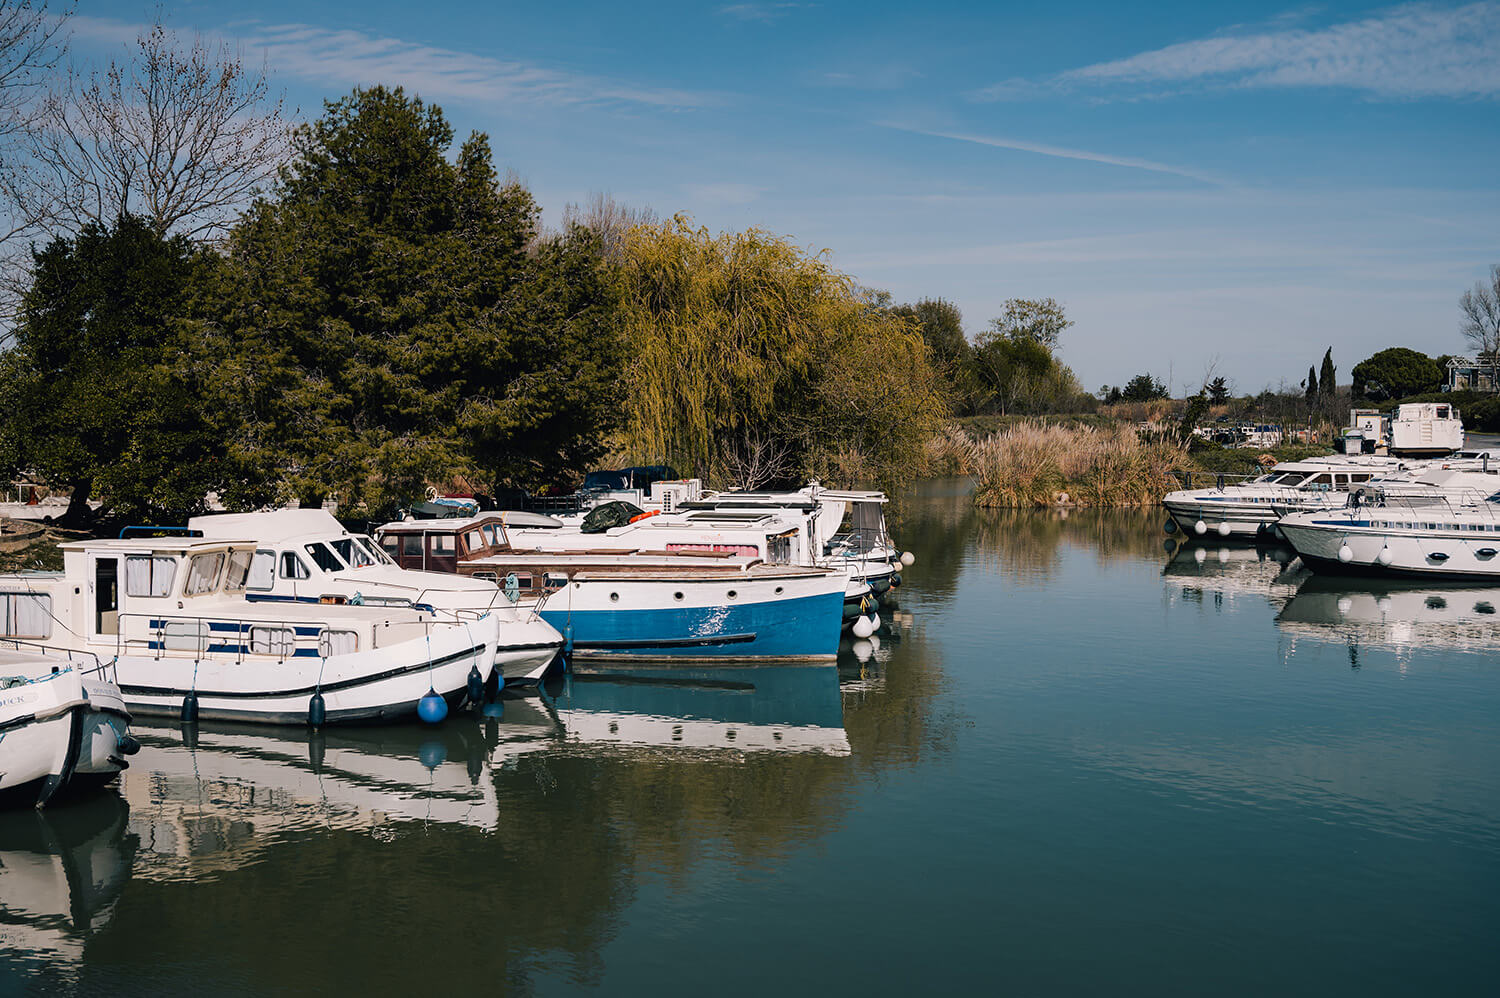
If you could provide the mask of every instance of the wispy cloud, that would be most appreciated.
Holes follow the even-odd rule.
[[[926,136],[1059,158],[1092,162],[1177,176],[1212,185],[1224,185],[1225,181],[1202,172],[1144,159],[1128,157],[992,136],[933,130],[892,122],[875,122],[879,126]]]
[[[743,3],[724,6],[719,9],[720,15],[736,20],[750,22],[770,23],[785,16],[795,9],[816,6],[812,4],[789,2],[779,2],[777,3]]]
[[[1500,97],[1500,3],[1486,1],[1449,9],[1424,3],[1400,6],[1363,19],[1319,29],[1281,29],[1223,35],[1176,44],[1124,58],[1073,69],[1044,80],[1008,79],[971,94],[978,100],[1024,100],[1040,93],[1076,89],[1147,87],[1186,83],[1233,88],[1336,88],[1362,91],[1390,99]]]
[[[268,25],[243,22],[223,32],[224,40],[243,46],[248,56],[264,56],[271,73],[342,84],[399,84],[428,98],[555,106],[594,103],[626,103],[680,109],[701,107],[723,102],[718,95],[645,86],[513,60],[420,44],[350,29],[335,29],[303,24]],[[75,36],[98,42],[130,42],[146,27],[108,19],[78,16],[68,22]]]

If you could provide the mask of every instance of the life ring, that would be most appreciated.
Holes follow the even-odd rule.
[[[632,523],[661,514],[659,509],[654,511],[644,512],[631,517],[628,523]]]

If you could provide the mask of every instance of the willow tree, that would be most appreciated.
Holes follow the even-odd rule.
[[[915,474],[921,444],[947,411],[919,330],[870,298],[823,259],[759,229],[715,235],[679,216],[667,223],[634,227],[627,238],[622,270],[629,356],[625,388],[626,442],[638,460],[665,460],[701,476],[747,485],[817,472],[887,479]]]

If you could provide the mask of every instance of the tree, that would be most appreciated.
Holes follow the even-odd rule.
[[[1168,398],[1169,394],[1166,385],[1148,373],[1135,375],[1122,389],[1122,400],[1129,402],[1142,402]]]
[[[981,334],[975,350],[976,367],[985,386],[1003,415],[1013,409],[1019,401],[1035,393],[1030,386],[1045,381],[1056,364],[1055,358],[1044,344],[1031,338],[1014,338],[992,328]]]
[[[1318,397],[1319,393],[1318,377],[1315,368],[1310,366],[1308,375],[1303,384],[1305,391],[1305,397],[1309,406],[1313,405]]]
[[[1337,388],[1335,367],[1331,355],[1331,346],[1325,353],[1320,370],[1317,384],[1319,397],[1326,402],[1334,397]]]
[[[1476,282],[1473,289],[1465,291],[1459,300],[1462,316],[1460,329],[1466,340],[1478,353],[1477,362],[1488,363],[1491,370],[1491,384],[1500,384],[1500,265],[1492,265],[1488,282]]]
[[[1217,376],[1210,381],[1206,387],[1209,399],[1213,404],[1221,404],[1228,401],[1231,396],[1231,391],[1226,380],[1223,376]]]
[[[1006,301],[1002,315],[991,320],[990,327],[993,333],[1015,340],[1031,340],[1051,350],[1055,348],[1061,333],[1075,323],[1066,318],[1062,307],[1052,298],[1033,300],[1014,298]]]
[[[162,238],[150,223],[126,214],[112,229],[92,222],[74,239],[58,239],[35,255],[35,280],[23,299],[15,347],[0,362],[0,461],[8,470],[31,469],[50,482],[73,489],[67,520],[81,523],[89,518],[88,501],[97,494],[114,513],[142,519],[179,519],[203,509],[206,494],[218,485],[222,471],[220,438],[210,428],[201,382],[205,369],[194,290],[209,283],[205,272],[218,266],[213,256],[195,251],[184,237]]]
[[[934,365],[947,381],[956,411],[962,413],[972,412],[985,395],[975,367],[975,349],[963,331],[961,311],[953,303],[943,299],[924,299],[912,304],[903,304],[891,310],[895,316],[908,322],[919,331],[930,352]]]
[[[487,138],[475,132],[449,160],[453,132],[440,110],[398,90],[375,87],[326,104],[323,117],[296,130],[294,160],[282,171],[272,196],[257,202],[232,231],[221,296],[225,359],[219,372],[227,441],[239,475],[225,500],[240,506],[293,497],[312,502],[335,492],[343,504],[382,514],[422,496],[428,483],[460,475],[487,478],[491,484],[539,485],[597,458],[616,417],[621,361],[617,278],[603,259],[598,237],[576,225],[557,237],[537,240],[537,205],[524,187],[497,182]]]
[[[42,108],[46,85],[63,57],[66,21],[71,13],[71,3],[58,11],[49,10],[48,3],[29,0],[5,0],[0,3],[0,195],[5,198],[8,216],[0,229],[0,244],[42,223],[43,218],[23,195],[35,181],[28,151]]]
[[[1433,359],[1417,351],[1402,347],[1392,347],[1378,352],[1352,368],[1353,394],[1376,402],[1389,401],[1439,389],[1444,373]]]
[[[198,239],[223,233],[234,210],[244,206],[257,188],[272,178],[286,151],[281,102],[272,98],[266,76],[247,67],[242,57],[225,46],[211,47],[198,37],[185,50],[159,21],[137,39],[134,59],[70,80],[43,104],[36,127],[30,128],[32,169],[21,177],[15,194],[28,214],[47,217],[74,232],[91,222],[109,224],[126,212],[146,220],[160,235],[178,231]]]
[[[668,223],[631,229],[624,275],[629,357],[625,383],[626,444],[636,459],[667,462],[704,477],[738,477],[756,452],[783,455],[777,465],[802,472],[895,481],[915,473],[924,443],[947,413],[945,399],[920,332],[818,257],[759,229],[714,235],[680,215]]]

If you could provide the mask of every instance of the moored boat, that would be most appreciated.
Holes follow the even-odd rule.
[[[47,643],[110,660],[125,703],[132,712],[279,723],[328,723],[387,719],[411,715],[429,691],[460,702],[493,654],[494,629],[427,607],[286,604],[252,604],[245,599],[246,582],[255,549],[253,542],[158,536],[65,543],[63,572],[0,576],[0,595],[27,602],[28,612],[0,623],[0,638]]]
[[[189,520],[189,530],[213,539],[253,538],[255,548],[245,586],[245,596],[250,602],[423,607],[450,612],[478,627],[482,619],[495,629],[493,667],[506,682],[536,682],[563,648],[563,635],[533,612],[520,609],[506,599],[494,582],[453,573],[400,566],[369,536],[349,532],[324,509],[289,509],[254,513],[198,516]],[[433,564],[445,563],[443,552],[432,551]],[[488,680],[492,665],[487,663],[480,672]]]

